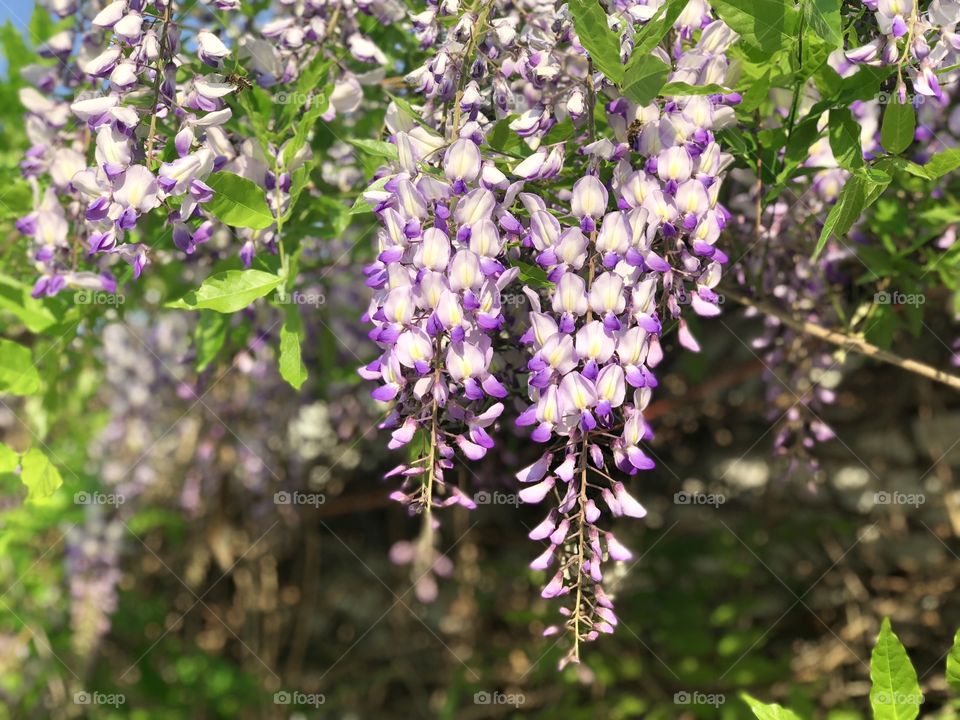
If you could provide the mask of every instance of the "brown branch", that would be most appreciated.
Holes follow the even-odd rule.
[[[870,343],[863,338],[847,334],[841,331],[825,328],[813,323],[798,319],[763,301],[753,299],[725,290],[724,296],[744,306],[753,308],[764,314],[775,318],[787,326],[797,331],[869,357],[944,384],[956,390],[960,390],[960,377],[948,373],[928,364],[915,360],[901,357]]]

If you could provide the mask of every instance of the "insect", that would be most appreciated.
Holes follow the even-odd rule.
[[[238,94],[248,89],[252,88],[252,84],[246,76],[235,72],[227,76],[226,81],[231,84],[236,86]]]
[[[639,135],[642,129],[642,122],[638,119],[634,119],[628,127],[627,139],[630,146],[635,147],[637,142],[639,139]]]

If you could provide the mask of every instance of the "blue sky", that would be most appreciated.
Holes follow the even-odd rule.
[[[21,28],[25,26],[29,19],[33,11],[35,4],[34,0],[0,0],[0,24],[4,24],[9,20],[16,26]]]

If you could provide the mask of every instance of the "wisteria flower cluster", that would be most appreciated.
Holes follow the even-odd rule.
[[[208,4],[117,0],[110,3],[58,4],[51,10],[74,23],[45,42],[39,54],[52,62],[25,67],[22,75],[31,84],[20,91],[31,146],[21,165],[23,175],[35,184],[35,210],[16,223],[19,231],[30,238],[39,275],[33,294],[51,296],[67,288],[117,292],[113,257],[127,261],[135,279],[163,248],[155,237],[144,243],[143,224],[154,217],[159,238],[170,239],[182,257],[192,255],[216,234],[227,231],[219,214],[208,205],[217,192],[209,182],[211,175],[228,172],[262,186],[274,222],[255,229],[229,222],[236,230],[236,252],[249,268],[258,249],[277,252],[279,222],[290,211],[292,176],[310,160],[310,147],[302,142],[266,140],[239,124],[230,103],[254,81],[264,87],[289,87],[306,67],[312,67],[329,54],[320,46],[336,27],[348,31],[358,62],[380,64],[385,57],[356,31],[356,8],[327,7],[328,17],[318,12],[290,14],[289,3],[278,3],[281,13],[264,23],[257,34],[234,41],[238,29],[230,20],[241,3],[225,0]],[[317,100],[288,92],[289,102],[304,105],[323,103],[324,119],[357,110],[363,95],[356,77],[347,71],[335,79],[331,95]],[[379,15],[384,23],[397,16],[388,6]],[[238,58],[245,58],[248,66],[241,74],[234,71]]]
[[[941,85],[955,83],[957,59],[960,55],[960,41],[955,31],[960,18],[960,7],[956,2],[935,0],[923,11],[915,0],[864,1],[865,9],[873,14],[879,34],[864,45],[846,51],[846,57],[851,63],[873,65],[896,65],[898,69],[895,92],[900,103],[907,103],[908,91],[904,76],[904,69],[914,91],[919,96],[941,100],[943,96]]]
[[[549,571],[543,597],[572,597],[562,611],[574,642],[566,661],[579,659],[579,645],[617,625],[611,597],[602,588],[605,562],[627,562],[633,555],[600,522],[602,514],[642,518],[646,512],[623,481],[656,463],[643,448],[653,435],[642,414],[658,383],[653,371],[663,356],[660,339],[666,321],[678,323],[680,342],[692,351],[699,348],[681,312],[684,304],[703,317],[720,313],[716,288],[727,256],[716,245],[729,214],[718,203],[722,178],[731,159],[718,145],[714,131],[732,122],[737,93],[694,94],[641,105],[623,96],[592,67],[570,19],[517,31],[518,19],[511,11],[499,18],[495,4],[442,33],[433,10],[414,18],[423,43],[434,51],[429,62],[406,77],[426,99],[421,112],[432,126],[414,126],[395,105],[387,115],[398,162],[366,196],[381,221],[378,260],[367,269],[368,283],[377,291],[368,313],[372,338],[384,352],[360,374],[381,383],[372,396],[393,406],[384,426],[394,428],[392,447],[414,442],[419,456],[390,473],[403,479],[394,497],[425,516],[424,542],[405,547],[404,561],[414,561],[414,579],[429,575],[436,559],[434,506],[475,504],[461,489],[443,481],[458,451],[469,461],[480,460],[509,427],[530,428],[530,439],[547,447],[541,458],[518,474],[523,502],[557,504],[529,537],[548,546],[530,567]],[[704,8],[698,16],[678,19],[679,39],[672,56],[659,48],[657,56],[674,68],[669,79],[694,87],[726,82],[726,50],[738,36]],[[530,153],[520,162],[504,162],[489,140],[500,122]],[[549,133],[562,121],[587,140],[578,157],[568,158],[564,144],[551,144]],[[526,372],[497,376],[505,348],[529,347]],[[511,419],[502,400],[524,388],[528,403]],[[582,174],[569,189],[550,187],[564,171]],[[594,115],[603,110],[612,134],[597,138]],[[502,301],[505,290],[527,300],[530,313]],[[542,283],[527,282],[530,267],[542,272]]]

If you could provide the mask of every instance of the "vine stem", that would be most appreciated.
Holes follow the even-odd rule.
[[[902,357],[870,343],[863,338],[820,326],[814,323],[798,319],[763,301],[751,299],[734,292],[724,291],[724,296],[744,306],[753,308],[764,314],[775,318],[784,324],[799,332],[809,335],[846,349],[856,351],[863,355],[944,384],[956,390],[960,390],[960,377],[943,371],[931,365],[915,360]]]
[[[589,432],[584,432],[580,457],[580,484],[578,496],[577,532],[576,585],[576,595],[573,619],[574,638],[571,656],[574,662],[580,662],[579,647],[581,635],[581,609],[583,602],[583,583],[586,539],[585,535],[586,525],[586,511],[588,482],[587,477],[588,472]],[[592,284],[595,273],[594,257],[591,256],[588,265],[588,287]],[[586,322],[590,323],[593,318],[593,311],[588,307]],[[597,232],[593,231],[591,235],[591,243],[595,245]]]
[[[581,609],[583,601],[583,570],[585,555],[586,537],[585,539],[587,491],[588,486],[587,477],[588,470],[587,461],[589,449],[588,434],[584,433],[581,451],[580,483],[578,503],[578,533],[576,597],[574,612],[574,634],[572,654],[573,661],[580,663],[579,646],[581,635]]]
[[[427,468],[426,479],[421,486],[421,503],[423,507],[423,522],[420,539],[421,549],[428,544],[431,548],[433,543],[432,504],[433,487],[435,476],[438,421],[438,404],[435,393],[432,400],[431,414],[430,445],[427,460]],[[434,369],[434,390],[441,381],[441,371],[439,359]],[[437,339],[435,353],[436,358],[440,355],[439,341]]]
[[[157,120],[157,109],[164,70],[163,65],[163,60],[167,46],[168,28],[171,20],[172,0],[168,0],[165,8],[161,33],[158,63],[154,85],[154,92],[153,113],[151,118],[147,140],[146,156],[148,168],[153,166],[154,144]]]
[[[470,37],[464,51],[461,63],[461,69],[457,92],[454,99],[453,114],[450,131],[451,139],[455,138],[460,126],[461,114],[461,104],[468,74],[467,64],[470,60],[476,48],[478,42],[485,32],[485,24],[493,5],[493,0],[489,0],[481,9],[474,25],[470,33]]]

